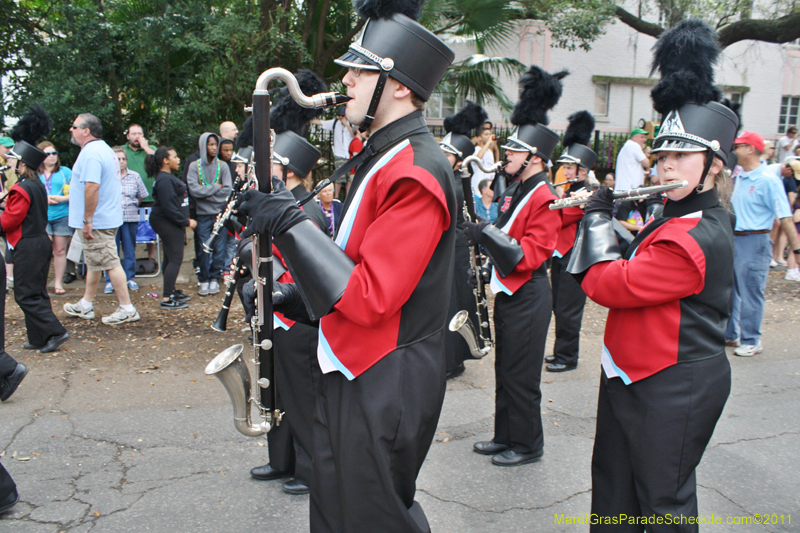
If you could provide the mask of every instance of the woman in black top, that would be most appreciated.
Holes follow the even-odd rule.
[[[185,239],[185,227],[196,228],[196,220],[189,218],[189,204],[186,185],[171,173],[178,170],[181,161],[173,149],[162,146],[152,155],[147,156],[145,163],[148,176],[155,178],[152,195],[154,200],[149,222],[163,242],[163,288],[161,309],[179,309],[188,307],[190,297],[175,289],[175,284],[183,259]]]

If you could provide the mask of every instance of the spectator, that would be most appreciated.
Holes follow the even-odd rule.
[[[739,356],[753,356],[763,351],[760,329],[764,311],[764,293],[769,270],[770,252],[769,232],[774,218],[780,218],[782,230],[787,233],[791,248],[796,253],[800,253],[800,244],[784,190],[780,183],[766,172],[766,165],[760,162],[759,158],[764,148],[763,138],[756,133],[745,131],[734,142],[734,151],[743,170],[736,181],[731,200],[736,216],[734,236],[734,292],[732,313],[726,331],[727,345],[738,346],[733,352]]]
[[[104,324],[114,325],[141,320],[140,314],[131,303],[126,282],[126,277],[117,253],[115,241],[116,230],[123,224],[119,163],[113,151],[102,139],[102,126],[100,120],[92,114],[84,113],[77,116],[70,128],[73,142],[82,148],[74,166],[70,189],[69,216],[70,227],[81,230],[77,235],[82,245],[87,269],[84,297],[76,303],[63,305],[67,314],[88,320],[94,318],[93,300],[101,278],[101,271],[107,270],[120,307],[111,315],[101,318]]]
[[[630,231],[635,236],[643,225],[646,220],[647,206],[645,200],[624,200],[626,201],[616,202],[615,206],[616,210],[614,216],[620,223],[624,227]]]
[[[493,199],[494,193],[491,189],[491,179],[484,179],[478,184],[479,196],[475,196],[475,205],[476,213],[478,217],[493,224],[496,220],[498,216],[498,204],[492,201]]]
[[[235,141],[239,133],[238,129],[234,122],[229,121],[225,121],[220,124],[219,132],[222,139],[227,139],[231,141]]]
[[[793,213],[793,217],[792,219],[798,232],[800,232],[800,198],[795,197],[795,202],[792,206]],[[797,260],[795,257],[795,270],[788,270],[785,279],[791,281],[800,281],[800,269],[797,268]],[[795,254],[790,254],[790,257],[794,255]]]
[[[492,133],[491,123],[489,121],[489,127],[483,126],[479,135],[472,140],[475,145],[475,152],[472,154],[464,154],[464,156],[474,155],[480,159],[484,168],[488,168],[494,165],[495,161],[494,152],[496,148],[496,142]],[[472,177],[471,182],[472,190],[474,195],[481,195],[479,187],[480,182],[487,179],[491,182],[494,178],[495,172],[487,173],[481,171],[475,163],[471,163]]]
[[[196,238],[202,243],[210,237],[216,218],[225,209],[225,204],[232,187],[232,182],[228,164],[221,164],[217,156],[219,143],[217,134],[207,132],[200,136],[199,145],[200,159],[190,164],[187,176],[189,195],[195,199],[197,216]],[[200,272],[197,277],[200,283],[199,296],[219,293],[219,280],[226,265],[228,235],[226,231],[221,231],[215,241],[212,255],[200,250]]]
[[[615,187],[615,177],[614,173],[608,173],[605,177],[603,183],[604,186],[608,188],[613,190]]]
[[[136,261],[135,252],[139,218],[139,206],[141,201],[150,195],[144,184],[140,175],[127,167],[127,158],[126,149],[120,146],[114,146],[113,150],[119,162],[120,169],[123,216],[123,223],[118,230],[115,238],[118,254],[121,247],[123,255],[123,270],[125,271],[128,289],[136,291],[140,288],[134,280],[136,272]],[[113,292],[113,287],[106,271],[106,285],[104,290],[106,294]]]
[[[796,138],[797,130],[796,126],[790,126],[786,131],[786,135],[778,141],[778,162],[783,163],[787,157],[793,156],[795,148],[798,144],[798,139]]]
[[[319,200],[319,204],[328,221],[329,234],[333,237],[335,234],[335,230],[338,226],[343,205],[338,199],[334,198],[334,188],[333,184],[329,184],[319,192],[318,196]]]
[[[770,266],[775,268],[779,264],[787,267],[786,280],[795,281],[800,281],[800,274],[798,274],[798,266],[793,253],[789,253],[787,261],[783,261],[783,256],[788,240],[787,236],[778,222],[775,234],[771,234],[771,238],[773,242],[773,256]],[[769,165],[767,168],[768,172],[777,172],[778,176],[782,183],[788,199],[789,205],[794,207],[797,195],[797,187],[796,178],[800,176],[800,162],[796,161],[791,161],[781,164]]]
[[[775,151],[773,143],[770,141],[765,141],[765,147],[763,152],[760,158],[763,161],[768,165],[775,163]]]
[[[23,348],[39,350],[43,353],[49,353],[68,340],[70,336],[53,312],[46,288],[52,253],[52,243],[46,234],[47,220],[47,194],[38,177],[37,171],[46,157],[45,152],[21,140],[15,144],[13,153],[17,160],[16,169],[19,179],[9,193],[7,206],[0,216],[0,226],[13,250],[14,264],[14,297],[24,314],[28,340]]]
[[[142,127],[137,124],[131,124],[126,132],[128,142],[125,147],[128,168],[137,173],[142,180],[148,193],[147,197],[142,200],[141,206],[146,207],[152,204],[152,195],[153,181],[146,177],[145,162],[146,156],[154,153],[154,149],[150,147],[148,141],[144,136]],[[148,258],[154,259],[156,247],[155,243],[147,243],[148,254]]]
[[[616,189],[621,190],[626,190],[642,186],[644,182],[644,173],[650,169],[650,163],[643,150],[645,143],[647,131],[637,128],[630,132],[630,137],[625,143],[619,153],[616,160]]]
[[[45,141],[38,144],[38,148],[44,151],[46,157],[39,171],[39,178],[45,187],[48,202],[47,213],[47,234],[52,238],[54,271],[54,292],[58,295],[64,295],[63,280],[66,268],[66,252],[73,232],[68,223],[69,207],[69,185],[72,173],[71,169],[61,166],[59,154],[52,143]]]
[[[180,160],[173,149],[161,146],[147,161],[148,172],[154,179],[154,203],[149,222],[163,242],[163,257],[162,261],[163,285],[161,308],[166,310],[186,308],[191,298],[175,288],[175,284],[183,259],[185,235],[185,227],[196,228],[197,222],[189,217],[189,207],[187,189],[183,182],[172,174],[179,169]]]
[[[354,129],[345,116],[345,106],[343,105],[338,108],[338,114],[337,118],[319,122],[324,129],[333,132],[333,138],[334,172],[337,170],[349,160],[349,153],[348,149],[354,136]],[[346,184],[346,194],[348,193],[353,179],[352,174],[337,177],[335,184],[334,198],[338,198],[340,193],[342,184]]]
[[[223,162],[227,163],[229,167],[232,182],[236,180],[238,176],[237,169],[237,163],[233,161],[234,155],[234,143],[231,139],[221,138],[219,146],[219,159]],[[221,231],[227,232],[227,250],[224,265],[230,265],[236,253],[236,238],[235,234],[226,228]],[[233,124],[231,123],[222,123],[225,124]]]
[[[7,156],[8,152],[13,148],[14,142],[12,138],[3,136],[5,137],[0,137],[0,167],[10,167],[0,172],[0,179],[2,182],[3,193],[8,190],[13,186],[17,179],[13,163],[8,161]]]

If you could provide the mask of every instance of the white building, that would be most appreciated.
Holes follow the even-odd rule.
[[[517,25],[517,38],[510,41],[504,48],[491,50],[490,55],[514,57],[526,65],[537,64],[551,73],[567,68],[571,74],[563,80],[564,92],[560,102],[550,114],[550,127],[558,131],[566,128],[568,115],[583,108],[593,113],[599,131],[614,132],[628,132],[641,121],[660,120],[651,107],[650,90],[659,77],[649,77],[652,58],[651,48],[657,39],[639,33],[619,21],[607,27],[607,32],[593,43],[590,51],[579,50],[573,51],[551,47],[551,33],[537,21],[520,21]],[[723,89],[726,96],[742,103],[742,129],[755,131],[770,139],[781,137],[788,125],[797,125],[800,105],[800,47],[797,43],[780,45],[756,41],[745,41],[732,45],[724,50],[716,72],[716,81]],[[518,80],[502,75],[501,80],[506,94],[515,102],[518,95]],[[440,101],[430,101],[429,118],[440,118],[452,113],[452,109],[442,109]],[[493,122],[503,125],[508,119],[496,105],[485,105]],[[468,45],[455,45],[456,62],[475,52]]]

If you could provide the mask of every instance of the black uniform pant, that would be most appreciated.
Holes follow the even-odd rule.
[[[673,524],[647,524],[647,532],[697,532],[699,526],[685,523],[687,518],[698,515],[695,472],[730,393],[731,381],[730,366],[725,352],[708,359],[676,364],[640,381],[625,385],[620,378],[608,378],[602,373],[599,393],[596,434],[592,462],[592,512],[599,520],[624,514],[631,517],[672,517]],[[642,532],[646,526],[626,524],[606,525],[602,523],[590,526],[592,532]]]
[[[16,491],[16,486],[12,478],[3,466],[4,465],[0,464],[0,502],[1,502],[10,495]]]
[[[312,533],[328,532],[367,533],[418,533],[430,531],[427,520],[419,504],[415,501],[416,479],[434,436],[445,393],[444,333],[441,331],[421,341],[391,352],[361,375],[350,381],[338,371],[322,375],[314,423],[314,458],[311,490],[310,521]]]
[[[37,236],[21,238],[14,250],[14,294],[15,300],[24,313],[28,338],[28,342],[35,346],[44,346],[50,337],[63,335],[66,331],[53,312],[46,288],[52,252],[52,243],[45,233]]]
[[[586,295],[577,280],[570,274],[566,270],[571,254],[571,250],[561,258],[553,257],[551,265],[551,275],[553,310],[555,317],[555,339],[553,355],[556,363],[570,365],[577,364],[579,355],[579,346],[581,325],[586,299]]]
[[[158,235],[162,241],[162,247],[163,297],[168,297],[175,291],[175,284],[183,259],[185,243],[185,228],[176,224],[164,217],[151,214],[149,221],[153,229]]]
[[[536,453],[544,447],[541,413],[541,392],[540,385],[545,343],[551,315],[551,292],[548,277],[535,277],[528,281],[511,296],[501,292],[496,295],[494,313],[496,340],[496,405],[494,442],[506,445],[518,453]]]
[[[5,296],[0,299],[0,380],[10,376],[16,369],[18,362],[6,353],[4,348],[5,344]],[[6,288],[6,281],[5,276],[0,275],[0,295],[4,295]],[[0,254],[0,272],[5,268],[5,262]],[[4,493],[0,489],[0,501]],[[0,480],[0,487],[2,487],[2,483]]]
[[[281,400],[279,406],[285,413],[281,426],[281,432],[289,435],[279,435],[275,440],[273,449],[273,440],[269,440],[270,465],[285,471],[294,470],[294,478],[310,486],[311,478],[313,442],[313,423],[316,392],[321,374],[317,358],[318,329],[301,323],[296,323],[288,331],[280,328],[275,329],[274,334],[276,381]]]
[[[477,326],[476,313],[477,308],[472,286],[468,283],[468,270],[470,266],[470,258],[469,247],[463,246],[455,246],[455,259],[450,301],[448,313],[448,323],[460,310],[467,310],[473,326]],[[446,368],[448,372],[455,370],[466,360],[472,358],[469,346],[460,333],[447,330],[445,336]],[[480,332],[476,327],[475,331]]]

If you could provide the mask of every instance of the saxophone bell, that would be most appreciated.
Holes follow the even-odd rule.
[[[465,310],[461,310],[451,319],[448,328],[451,332],[457,332],[462,336],[469,346],[470,352],[475,359],[480,359],[486,356],[492,348],[488,345],[481,348],[477,340],[478,336],[469,318],[469,313]]]

